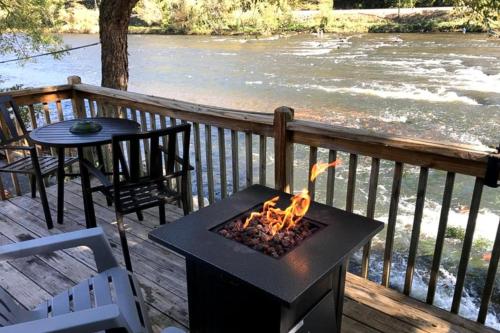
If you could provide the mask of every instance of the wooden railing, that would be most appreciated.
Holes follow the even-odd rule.
[[[326,156],[331,161],[344,154],[348,160],[347,184],[345,198],[345,211],[356,211],[355,193],[362,188],[367,190],[366,208],[361,210],[372,219],[375,215],[382,166],[392,162],[393,168],[383,259],[382,284],[390,287],[390,280],[396,228],[404,169],[407,165],[420,168],[403,292],[407,295],[411,293],[427,190],[429,173],[439,169],[446,172],[441,211],[429,279],[426,302],[433,305],[456,175],[474,177],[475,183],[470,202],[470,209],[457,272],[451,312],[458,313],[462,296],[483,189],[488,157],[498,153],[495,149],[459,144],[443,143],[385,135],[375,135],[366,131],[332,126],[304,120],[296,120],[292,109],[283,106],[270,113],[251,112],[206,106],[180,101],[82,84],[78,77],[70,77],[67,85],[11,92],[19,105],[27,106],[32,128],[69,117],[88,117],[103,116],[124,117],[138,121],[144,131],[186,122],[193,124],[192,138],[194,173],[191,180],[194,186],[190,186],[193,208],[202,207],[254,183],[272,186],[290,192],[294,190],[294,173],[304,171],[294,167],[294,154],[298,147],[304,147],[302,153],[308,151],[307,171],[318,161],[319,155]],[[500,251],[500,229],[498,227],[481,299],[478,321],[484,324],[493,290]],[[329,168],[326,178],[326,186],[320,191],[317,184],[309,182],[305,183],[313,198],[322,195],[321,201],[333,206],[338,171]],[[360,274],[367,279],[370,265],[371,244],[367,244],[362,250]],[[370,171],[365,183],[360,184],[358,167],[368,159]],[[142,145],[143,160],[147,162],[148,146]],[[35,109],[41,107],[42,116],[36,116]],[[22,193],[17,184],[16,194]],[[267,161],[274,158],[274,163]]]

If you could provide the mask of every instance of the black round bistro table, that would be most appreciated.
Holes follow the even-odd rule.
[[[90,119],[78,119],[63,121],[35,129],[30,134],[31,140],[35,143],[44,146],[53,147],[57,149],[58,157],[58,201],[57,208],[58,216],[57,221],[61,224],[63,220],[64,198],[64,148],[77,148],[80,168],[82,192],[86,223],[87,227],[96,227],[96,222],[88,167],[89,168],[90,162],[86,161],[83,154],[83,147],[93,147],[111,143],[113,134],[134,134],[140,132],[140,125],[136,122],[128,119],[112,118],[94,118]],[[71,132],[70,129],[75,123],[84,120],[91,120],[102,126],[101,130],[94,133],[76,134]],[[102,155],[101,150],[98,148],[98,155]],[[102,164],[102,156],[98,156],[101,161]]]

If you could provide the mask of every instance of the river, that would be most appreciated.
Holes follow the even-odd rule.
[[[500,144],[500,41],[477,34],[399,34],[326,35],[322,38],[308,34],[287,37],[253,38],[238,37],[133,35],[129,37],[130,67],[130,90],[138,92],[220,106],[268,112],[283,104],[296,109],[296,117],[369,130],[374,132],[491,146]],[[79,75],[85,83],[100,84],[100,55],[98,46],[72,52],[60,60],[44,57],[33,63],[0,65],[1,86],[6,87],[20,83],[26,86],[35,86],[64,83],[68,75]],[[475,320],[492,243],[500,217],[500,195],[498,190],[485,188],[474,240],[474,244],[460,314]],[[461,246],[460,234],[467,222],[469,204],[474,181],[471,177],[458,176],[456,182],[435,305],[449,310]],[[425,300],[445,178],[445,172],[431,171],[425,207],[412,296]],[[400,291],[404,283],[405,263],[407,258],[419,169],[405,165],[390,284]],[[381,167],[376,218],[386,222],[392,181],[392,164],[384,162]],[[370,160],[362,157],[359,162],[354,211],[365,214]],[[295,152],[295,190],[302,188],[307,177],[307,148],[298,146]],[[346,162],[337,172],[334,206],[344,207],[348,156],[340,153],[340,158]],[[383,235],[383,231],[375,240],[370,272],[370,279],[380,282]],[[487,324],[500,329],[500,287],[496,285]],[[96,35],[63,35],[64,41],[73,47],[98,41]],[[324,201],[325,178],[320,176],[317,183],[319,201]],[[353,259],[352,270],[359,270],[359,252]],[[327,151],[319,150],[318,159],[327,161]],[[272,169],[272,159],[267,166]]]

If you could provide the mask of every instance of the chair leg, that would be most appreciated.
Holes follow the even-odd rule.
[[[103,152],[102,149],[102,145],[101,147],[100,145],[95,147],[96,149],[98,160],[99,166],[99,168],[104,174],[106,171],[105,165]]]
[[[58,158],[57,181],[57,223],[62,225],[64,217],[64,184],[65,172],[64,167],[65,157],[63,148],[58,148]]]
[[[189,213],[188,195],[187,178],[186,176],[183,176],[181,181],[181,196],[183,212],[186,217]]]
[[[42,205],[44,213],[47,226],[48,230],[53,228],[53,223],[51,215],[48,201],[44,183],[43,178],[44,177],[38,176],[36,177],[35,177],[38,184],[38,188]]]
[[[164,225],[166,223],[165,208],[165,204],[160,204],[159,207],[159,215],[160,225]]]
[[[49,206],[47,197],[45,189],[44,179],[43,179],[39,162],[36,151],[35,149],[29,153],[30,155],[34,171],[34,176],[36,179],[36,183],[37,183],[41,201],[44,212],[46,222],[48,230],[53,228],[53,224]]]
[[[183,212],[185,216],[189,215],[189,210],[188,203],[187,192],[186,194],[182,194],[182,204]]]
[[[99,167],[100,170],[104,173],[106,173],[106,169],[105,164],[104,157],[102,149],[102,145],[101,147],[100,145],[95,147],[98,159]],[[108,207],[111,207],[113,202],[112,198],[108,196],[106,196],[106,202]]]
[[[186,190],[181,192],[182,207],[183,213],[184,211],[184,216],[189,215],[189,209],[187,193],[187,188]]]
[[[116,215],[117,223],[120,239],[121,245],[126,267],[128,271],[133,272],[128,244],[126,237],[126,233],[123,220],[123,215],[117,212]]]
[[[144,215],[143,217],[142,210],[141,212],[140,210],[136,212],[137,217],[139,221],[143,221],[144,219]]]
[[[33,175],[31,175],[29,176],[30,180],[31,190],[31,194],[32,198],[36,198],[36,190],[37,186],[36,177]]]

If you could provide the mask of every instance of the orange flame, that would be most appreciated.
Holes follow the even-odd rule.
[[[311,171],[310,182],[315,181],[318,175],[324,172],[330,167],[334,167],[340,165],[340,160],[336,160],[330,163],[317,163],[312,167]]]
[[[291,199],[291,204],[284,210],[275,207],[279,197],[279,195],[265,202],[261,212],[252,212],[243,225],[244,229],[248,227],[249,223],[256,218],[261,219],[261,222],[266,224],[269,226],[271,235],[273,236],[278,232],[284,228],[287,230],[294,228],[297,223],[305,216],[310,206],[311,199],[307,189],[303,189],[300,193],[295,194]],[[329,163],[318,163],[313,166],[311,170],[311,181],[314,181],[318,175],[326,171],[330,167],[336,167],[341,162],[335,161]]]

